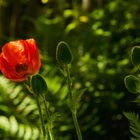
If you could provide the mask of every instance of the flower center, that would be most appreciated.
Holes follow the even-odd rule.
[[[28,69],[28,65],[25,63],[21,64],[17,64],[15,68],[16,70],[16,72],[20,72],[25,71]]]

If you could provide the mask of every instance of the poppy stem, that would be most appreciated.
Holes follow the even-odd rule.
[[[39,100],[37,95],[35,95],[36,100],[39,113],[41,124],[42,128],[43,138],[45,140],[46,136],[46,133],[44,121],[42,112]]]
[[[67,83],[69,92],[69,97],[72,101],[72,86],[71,88],[72,84],[72,81],[71,80],[69,68],[67,64],[66,63],[65,67],[67,79]]]
[[[75,126],[76,131],[78,138],[78,140],[82,140],[82,136],[81,131],[79,126],[77,117],[76,112],[72,112],[73,121]]]
[[[32,86],[31,81],[32,80],[30,76],[26,78],[29,80],[27,80],[27,84],[26,82],[25,85],[29,92],[34,95],[37,105],[38,110],[41,123],[41,125],[43,136],[43,140],[46,140],[46,137],[48,140],[48,136],[45,134],[47,133],[46,130],[44,120],[41,106],[39,98],[41,97],[37,94],[34,94],[36,93],[32,90]]]
[[[48,109],[47,102],[45,96],[42,96],[42,98],[44,105],[45,109],[46,117],[48,121],[48,125],[47,126],[50,139],[50,140],[54,140],[54,137],[52,129],[53,126],[51,118],[50,113]]]
[[[71,101],[72,105],[72,107],[70,104],[70,108],[72,115],[74,126],[75,127],[78,139],[78,140],[82,140],[82,136],[78,121],[77,116],[77,111],[74,103],[73,102],[72,86],[72,81],[71,80],[69,68],[68,64],[67,63],[64,67],[66,71],[67,82],[69,93],[69,100]]]

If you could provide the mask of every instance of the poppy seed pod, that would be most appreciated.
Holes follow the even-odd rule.
[[[41,95],[45,94],[47,91],[47,85],[45,80],[41,75],[37,74],[38,75],[34,75],[31,80],[32,89],[35,94],[38,95],[40,94]]]
[[[58,62],[59,63],[63,65],[64,64],[70,64],[72,61],[72,54],[70,49],[67,43],[63,41],[59,42],[61,43],[58,43],[56,50],[56,59]]]
[[[40,58],[36,45],[36,43],[34,39],[29,39],[25,40],[22,40],[12,41],[8,43],[7,43],[2,47],[2,51],[0,55],[0,69],[4,76],[11,80],[19,82],[22,81],[26,80],[26,79],[28,75],[32,75],[39,71],[40,65],[41,65]]]
[[[136,65],[140,65],[140,46],[136,46],[132,49],[131,54],[131,59],[133,64]]]
[[[136,77],[132,75],[129,75],[125,77],[124,81],[125,85],[129,92],[134,93],[139,93],[140,91],[140,79],[139,79]]]

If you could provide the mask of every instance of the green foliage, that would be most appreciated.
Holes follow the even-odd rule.
[[[87,89],[81,99],[82,103],[79,109],[79,122],[85,139],[89,138],[97,140],[117,140],[119,139],[128,140],[128,129],[126,123],[127,123],[122,114],[122,110],[129,110],[130,104],[127,99],[126,101],[127,96],[136,96],[125,94],[127,91],[124,84],[124,77],[128,74],[137,74],[137,69],[132,67],[129,62],[129,57],[131,46],[139,46],[140,42],[140,29],[139,10],[140,0],[130,0],[126,1],[120,0],[111,0],[107,1],[103,0],[84,0],[80,1],[48,0],[47,4],[40,1],[24,0],[20,0],[16,1],[12,0],[0,0],[6,4],[1,4],[0,13],[0,47],[6,42],[10,40],[34,37],[36,40],[41,56],[42,66],[40,72],[45,78],[47,82],[48,88],[49,101],[51,101],[51,111],[56,111],[56,110],[62,114],[60,121],[56,123],[55,132],[57,135],[59,140],[65,140],[76,139],[73,133],[74,129],[72,125],[71,114],[67,113],[68,107],[65,105],[67,92],[66,81],[65,76],[62,80],[62,75],[59,70],[58,66],[56,65],[55,52],[57,44],[62,40],[65,40],[70,46],[74,59],[72,63],[71,74],[73,82],[72,88],[76,91],[80,91],[84,88],[88,88]],[[3,95],[4,93],[0,97],[2,103],[0,107],[3,111],[0,112],[0,114],[5,116],[9,119],[10,116],[16,116],[12,114],[17,114],[17,111],[11,102],[7,104]],[[26,122],[34,124],[38,119],[37,110],[35,115],[33,115],[34,121],[29,117],[19,117],[17,120],[25,124]],[[26,110],[26,105],[22,104],[22,99],[17,103],[21,104],[22,110]],[[18,96],[29,97],[27,94],[18,95]],[[136,98],[136,102],[139,102],[140,98]],[[5,137],[3,133],[0,133],[1,137]],[[14,95],[9,93],[6,97],[9,98],[9,95]],[[9,90],[9,86],[7,86],[6,90]]]
[[[72,96],[72,98],[69,102],[68,100],[68,104],[73,111],[76,112],[74,111],[78,112],[77,111],[80,107],[81,103],[82,95],[85,93],[86,89],[81,90],[83,91],[73,91]]]
[[[124,114],[126,117],[130,122],[130,131],[134,137],[135,138],[131,138],[131,140],[139,140],[140,138],[140,121],[139,116],[134,113],[130,112],[126,113],[126,111]],[[139,77],[133,76],[134,75],[129,75],[127,76],[126,76],[124,80],[126,88],[127,88],[129,92],[136,93],[137,93],[137,95],[135,101],[138,104],[140,104],[140,99],[139,101],[140,95],[139,96],[140,90],[140,82]],[[140,53],[139,51],[139,47],[133,47],[131,53],[131,58],[134,65],[138,67],[136,68],[139,68],[139,57]]]
[[[26,140],[29,139],[36,140],[40,137],[39,132],[39,130],[37,126],[36,118],[38,117],[37,112],[37,108],[35,102],[32,98],[22,91],[22,87],[18,85],[18,86],[13,83],[11,83],[6,79],[1,76],[0,79],[0,95],[1,93],[0,100],[0,138],[3,139],[9,140],[13,139],[18,140],[22,139]]]
[[[37,127],[28,125],[26,124],[17,122],[16,118],[14,116],[10,116],[8,119],[6,116],[0,116],[0,132],[1,132],[3,136],[0,137],[7,139],[11,140],[9,139],[12,139],[10,138],[18,140],[22,139],[27,140],[29,139],[34,140],[38,139],[39,135],[39,131]]]
[[[133,135],[133,139],[132,137],[131,140],[139,140],[140,138],[140,122],[139,115],[131,112],[124,112],[125,117],[129,120],[130,124],[129,128],[130,126],[130,131]]]

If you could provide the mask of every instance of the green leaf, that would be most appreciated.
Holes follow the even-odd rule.
[[[63,41],[60,41],[62,42],[58,43],[56,50],[56,59],[58,62],[59,63],[63,65],[66,64],[70,64],[72,61],[72,54],[70,49],[67,43]]]
[[[76,113],[79,108],[81,104],[81,98],[83,94],[84,94],[87,89],[86,87],[85,89],[83,89],[79,92],[80,91],[76,91],[72,93],[72,101],[71,99],[67,100],[67,103],[71,110],[74,112],[76,111]]]
[[[132,112],[126,112],[122,113],[126,116],[125,117],[129,120],[130,124],[129,129],[130,127],[130,131],[133,136],[131,139],[132,140],[140,140],[140,124],[139,115]]]
[[[73,93],[73,99],[76,106],[76,109],[79,109],[80,105],[81,98],[83,94],[84,94],[87,89],[85,88],[86,89],[82,89],[82,91],[78,92],[79,93],[74,95]]]
[[[132,49],[131,54],[131,59],[133,64],[136,65],[140,65],[140,46],[136,46]]]
[[[30,127],[32,131],[29,138],[27,139],[35,140],[40,139],[38,123],[39,120],[35,120],[38,116],[38,112],[36,104],[34,98],[31,98],[34,96],[30,96],[26,94],[25,95],[23,88],[21,84],[17,84],[13,82],[10,82],[9,80],[2,76],[0,76],[0,97],[4,100],[0,100],[0,113],[1,111],[0,120],[0,138],[10,140],[10,139],[21,140],[27,140],[26,136],[27,128],[28,127]],[[4,115],[1,114],[5,113],[4,114]]]
[[[15,117],[14,116],[10,116],[9,120],[11,128],[10,127],[11,131],[11,134],[14,135],[17,133],[18,129],[18,123]]]
[[[136,77],[132,75],[129,75],[125,77],[124,82],[126,87],[129,92],[134,93],[139,93],[140,91],[139,89],[140,85],[140,80]]]
[[[37,74],[38,75],[34,75],[31,80],[31,84],[33,92],[37,95],[41,95],[46,93],[47,91],[47,85],[45,80],[41,75]]]

